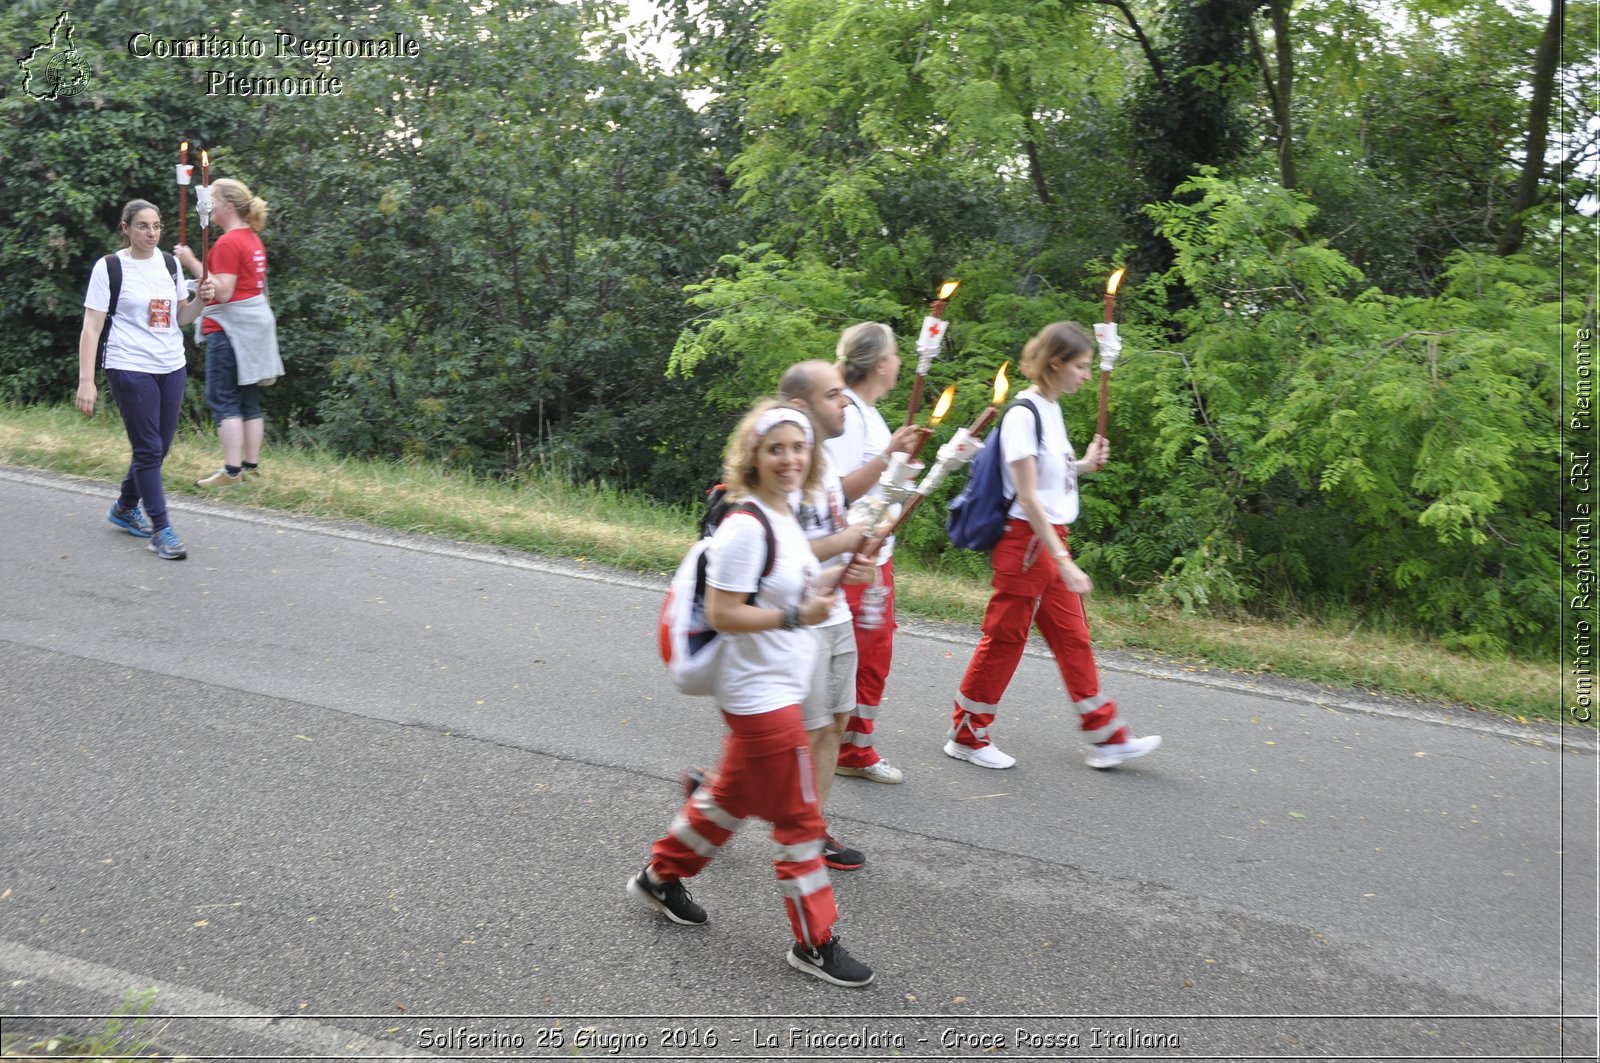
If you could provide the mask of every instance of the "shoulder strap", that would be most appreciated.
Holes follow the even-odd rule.
[[[109,334],[119,302],[122,274],[121,259],[116,253],[106,255],[102,260],[106,268],[108,288],[108,303],[97,345],[96,356],[96,366],[99,370],[104,368],[106,350]]]
[[[1043,430],[1042,425],[1042,415],[1035,405],[1024,398],[1019,397],[1007,406],[1001,415],[1000,421],[1002,425],[1007,414],[1017,407],[1026,407],[1034,417],[1036,430],[1036,445],[1042,445]],[[998,443],[998,427],[996,433]]]
[[[764,532],[766,553],[761,575],[763,579],[771,574],[775,561],[775,535],[769,519],[761,507],[752,501],[747,500],[735,506],[731,512],[744,512],[753,515],[760,523]]]
[[[179,272],[178,262],[173,254],[163,251],[162,256],[167,268],[168,273],[172,275],[175,283],[175,288],[181,285],[181,276]]]
[[[106,317],[108,322],[115,314],[119,301],[122,273],[121,260],[119,255],[113,253],[105,256],[103,260],[106,266],[109,295]]]

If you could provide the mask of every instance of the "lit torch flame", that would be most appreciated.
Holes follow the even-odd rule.
[[[959,286],[960,281],[948,281],[940,289],[938,296],[938,301],[946,301],[952,296]]]
[[[186,154],[189,148],[189,142],[185,140],[180,143],[180,151]]]
[[[1009,382],[1005,371],[1009,363],[1004,361],[996,374],[995,379],[992,405],[999,406],[1004,402],[1009,390]]]
[[[950,385],[942,393],[930,417],[930,427],[938,426],[952,404],[955,394],[955,385]]]
[[[1121,280],[1125,272],[1125,268],[1120,268],[1112,274],[1108,280],[1106,288],[1107,295],[1115,295]]]

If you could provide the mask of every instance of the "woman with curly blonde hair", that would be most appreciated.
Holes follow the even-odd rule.
[[[813,423],[805,412],[774,400],[762,400],[744,417],[729,440],[723,474],[728,498],[739,503],[721,522],[707,551],[705,607],[709,624],[729,640],[721,652],[713,692],[728,728],[722,756],[709,781],[692,792],[666,834],[655,842],[648,863],[628,884],[629,893],[683,926],[705,924],[708,916],[683,884],[700,872],[749,816],[769,820],[776,849],[774,868],[796,942],[785,957],[791,966],[836,985],[859,986],[872,981],[873,971],[846,952],[832,931],[838,913],[823,857],[825,833],[802,711],[818,645],[808,628],[828,618],[836,595],[818,591],[818,561],[790,506],[793,494],[812,491],[819,483]]]

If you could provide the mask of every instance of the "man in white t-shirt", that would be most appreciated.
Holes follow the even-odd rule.
[[[845,730],[856,704],[857,650],[850,607],[841,593],[830,616],[813,629],[819,641],[819,652],[808,696],[802,706],[817,777],[818,804],[825,809]],[[865,537],[865,526],[852,528],[845,523],[846,502],[841,478],[829,467],[822,468],[820,487],[805,498],[797,495],[790,504],[819,561],[837,560],[823,570],[821,585],[830,586]],[[812,359],[789,367],[780,380],[779,397],[809,413],[823,441],[842,435],[848,402],[842,377],[831,363]],[[840,843],[830,830],[826,836],[824,862],[837,870],[854,870],[864,865],[866,859],[858,850]],[[868,560],[858,566],[858,583],[870,572]],[[815,449],[816,460],[827,465],[824,448]]]

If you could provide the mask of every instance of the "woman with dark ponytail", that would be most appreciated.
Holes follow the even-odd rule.
[[[185,559],[187,550],[169,524],[161,469],[176,432],[186,383],[186,358],[181,328],[200,316],[205,296],[213,291],[209,280],[190,301],[173,258],[159,250],[162,228],[159,209],[147,200],[134,199],[123,206],[119,228],[124,248],[97,261],[90,274],[78,352],[80,373],[75,406],[86,416],[93,415],[97,402],[96,369],[103,349],[105,377],[122,417],[132,452],[129,470],[108,516],[110,523],[134,536],[150,539],[150,549],[166,560]]]

